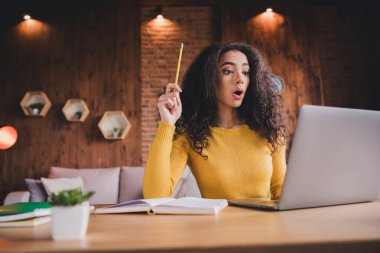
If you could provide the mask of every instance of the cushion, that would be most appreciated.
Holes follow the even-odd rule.
[[[177,185],[176,185],[172,196],[175,198],[179,198],[184,197],[186,196],[187,188],[187,184],[186,186],[187,179],[190,173],[191,173],[190,169],[186,164],[186,167],[185,167],[181,177],[177,183]]]
[[[186,197],[202,197],[195,178],[191,171],[190,167],[187,164],[186,166],[181,177],[174,190],[173,197],[177,198]]]
[[[7,194],[4,200],[3,206],[4,205],[9,205],[21,202],[29,202],[30,196],[30,192],[28,191],[15,191]]]
[[[83,190],[83,181],[81,177],[69,178],[43,178],[42,176],[41,180],[47,193],[49,196],[54,193],[57,194],[62,191],[75,189],[79,188]]]
[[[118,203],[119,189],[119,183],[120,167],[108,168],[93,168],[79,169],[56,167],[51,167],[49,174],[49,178],[70,177],[76,177],[80,176],[83,180],[84,192],[94,191],[96,193],[89,200],[91,204],[114,204]]]
[[[131,200],[143,198],[143,183],[144,169],[143,167],[124,166],[121,167],[120,182],[120,189],[119,202],[123,202]],[[187,179],[191,173],[191,172],[188,166],[186,166],[183,173],[176,186],[173,192],[172,197],[177,198],[187,196]]]
[[[47,193],[41,180],[36,179],[26,178],[25,181],[27,187],[29,192],[30,192],[30,202],[45,202],[47,199],[48,194]]]
[[[121,166],[120,181],[120,187],[119,202],[123,202],[136,199],[140,199],[143,198],[143,190],[142,192],[143,182],[144,168],[142,167],[137,167],[123,166],[122,168]]]
[[[185,197],[197,197],[201,198],[202,197],[196,180],[194,176],[190,171],[189,175],[186,180],[186,190]]]

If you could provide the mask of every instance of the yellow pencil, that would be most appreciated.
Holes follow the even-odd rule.
[[[183,49],[184,43],[181,43],[180,51],[179,52],[179,56],[178,60],[176,73],[175,80],[175,84],[178,84],[178,80],[180,67],[182,55],[182,51]]]

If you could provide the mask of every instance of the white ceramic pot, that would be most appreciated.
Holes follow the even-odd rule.
[[[119,133],[120,131],[119,130],[115,132],[111,132],[113,133],[113,138],[115,138],[119,137]]]
[[[37,108],[33,108],[32,111],[33,116],[34,115],[38,115],[39,113],[39,109]]]
[[[52,207],[51,222],[51,229],[53,240],[57,241],[62,240],[79,240],[84,238],[86,234],[88,226],[89,216],[89,202],[85,202],[80,205],[70,207],[56,206]]]

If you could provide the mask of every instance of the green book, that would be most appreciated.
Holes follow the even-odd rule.
[[[17,220],[22,220],[36,217],[47,216],[51,214],[51,206],[49,203],[45,202],[22,202],[13,204],[10,205],[0,206],[0,222],[12,221]]]

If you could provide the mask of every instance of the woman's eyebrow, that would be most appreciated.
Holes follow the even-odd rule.
[[[224,66],[225,65],[232,65],[236,66],[236,64],[232,62],[225,62],[221,64],[220,67]],[[247,66],[250,64],[246,63],[243,63],[242,66]]]

